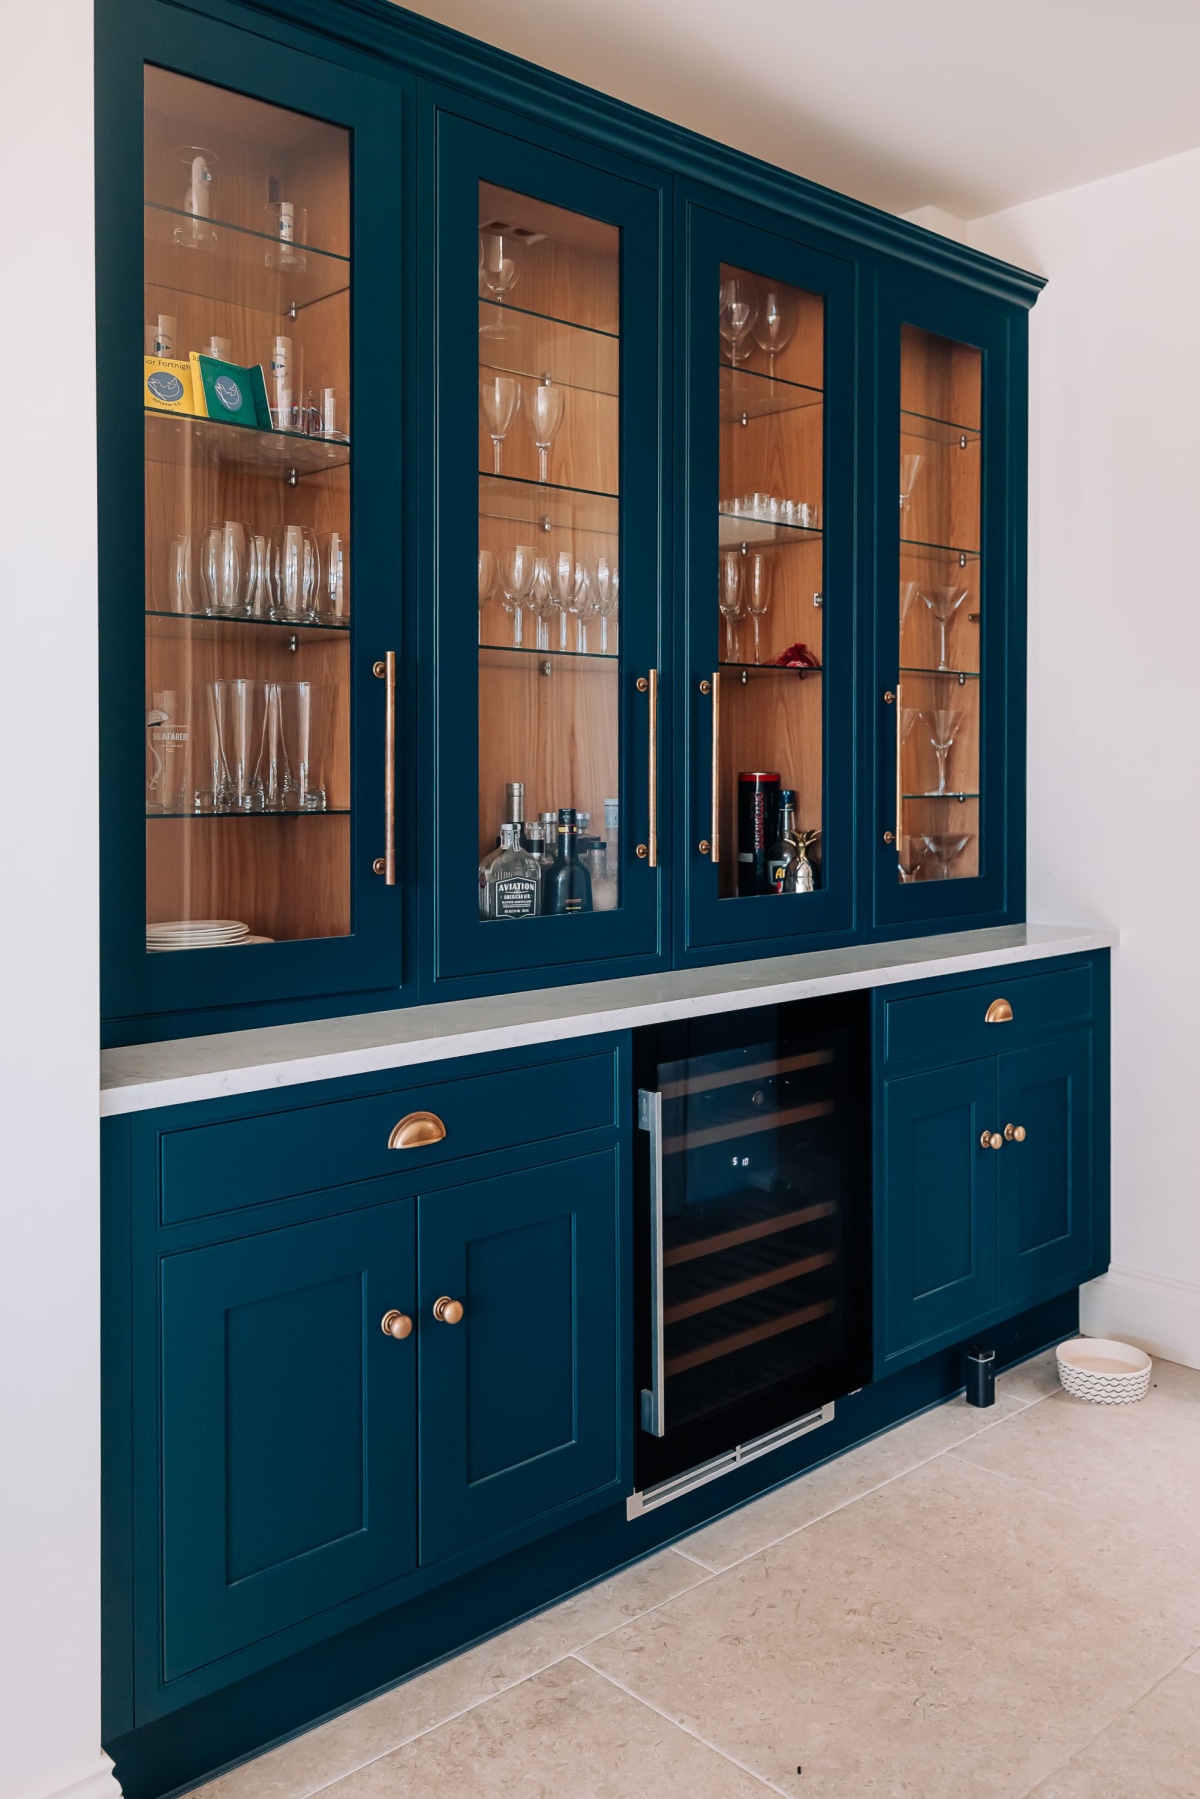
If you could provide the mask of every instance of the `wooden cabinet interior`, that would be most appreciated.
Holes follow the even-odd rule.
[[[150,66],[145,70],[145,347],[184,363],[193,351],[264,372],[273,430],[148,410],[145,423],[145,683],[148,732],[146,923],[218,918],[240,921],[256,937],[275,940],[343,935],[350,931],[350,695],[349,138],[346,130]],[[214,683],[248,682],[250,798],[227,795],[230,751],[215,725]],[[236,604],[223,606],[205,575],[205,537],[213,525],[243,533],[247,567]],[[158,797],[153,732],[164,713],[187,765]],[[286,529],[299,528],[313,575],[288,587],[281,567]],[[306,748],[288,742],[283,695],[308,683]],[[198,208],[193,190],[195,159],[202,155],[206,179]],[[258,546],[263,574],[251,585],[248,568]],[[278,223],[281,201],[294,208],[287,232]],[[298,790],[295,765],[303,757],[306,773]],[[279,374],[279,340],[286,340],[286,362]]]

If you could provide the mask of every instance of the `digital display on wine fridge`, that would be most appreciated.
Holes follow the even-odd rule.
[[[636,1455],[638,1487],[653,1484],[749,1441],[864,1383],[870,1374],[869,1295],[870,1120],[867,1106],[868,996],[856,994],[686,1021],[637,1033],[639,1186],[637,1220],[639,1426]]]

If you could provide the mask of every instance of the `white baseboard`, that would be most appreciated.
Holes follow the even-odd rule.
[[[1200,1370],[1200,1285],[1114,1265],[1107,1274],[1080,1288],[1081,1327],[1085,1334],[1129,1341],[1153,1355]]]
[[[102,1754],[95,1763],[77,1778],[49,1791],[31,1790],[24,1799],[123,1799],[122,1790],[114,1772],[114,1764],[107,1755]]]

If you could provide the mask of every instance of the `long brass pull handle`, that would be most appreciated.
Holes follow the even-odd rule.
[[[387,886],[396,885],[395,846],[395,713],[396,659],[394,651],[388,651],[383,659],[372,664],[375,677],[385,681],[385,854],[373,862],[374,873],[384,875]]]
[[[896,759],[895,784],[895,846],[899,855],[901,848],[901,835],[903,804],[903,776],[902,765],[903,743],[902,720],[902,693],[901,684],[898,679],[895,691]]]
[[[650,868],[657,868],[658,806],[658,670],[652,667],[648,672],[647,683],[649,714],[648,724],[649,738],[648,779],[649,783],[648,800],[648,851],[646,859]]]
[[[432,1309],[435,1320],[450,1325],[457,1324],[462,1318],[464,1314],[464,1309],[461,1302],[443,1294],[434,1304]]]
[[[427,1111],[417,1111],[404,1116],[393,1128],[388,1138],[388,1149],[407,1149],[429,1145],[445,1139],[447,1132],[444,1123],[437,1115]]]
[[[397,1340],[404,1340],[413,1332],[413,1319],[401,1311],[393,1309],[386,1312],[381,1321],[381,1328],[384,1333]]]
[[[661,1438],[665,1433],[665,1343],[663,1175],[662,1091],[640,1089],[638,1093],[638,1124],[649,1134],[650,1170],[650,1386],[640,1390],[640,1421],[643,1432]]]
[[[711,688],[712,694],[711,800],[711,861],[719,864],[720,855],[720,670],[713,672]]]

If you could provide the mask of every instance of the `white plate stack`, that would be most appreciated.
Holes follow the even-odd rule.
[[[243,943],[250,935],[247,925],[239,921],[231,920],[207,919],[170,921],[148,924],[146,928],[146,948],[148,953],[154,953],[211,947],[227,947]]]

